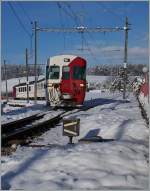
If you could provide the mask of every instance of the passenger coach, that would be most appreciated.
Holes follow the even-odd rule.
[[[14,86],[13,87],[13,98],[16,99],[27,99],[27,84],[25,83],[20,83]],[[37,99],[45,99],[45,80],[44,78],[39,80],[37,82]],[[29,84],[29,97],[30,99],[34,99],[34,86],[35,82],[34,81],[30,81]]]

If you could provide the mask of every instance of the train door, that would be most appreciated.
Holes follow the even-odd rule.
[[[78,104],[83,104],[84,98],[85,98],[86,86],[86,65],[73,65],[72,70],[72,84],[73,94],[75,99]]]
[[[72,98],[71,94],[72,96],[72,90],[70,78],[70,67],[69,65],[67,66],[63,66],[62,69],[62,79],[61,86],[62,98],[65,99],[70,99]]]

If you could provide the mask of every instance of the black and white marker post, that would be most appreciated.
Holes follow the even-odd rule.
[[[80,119],[74,118],[66,118],[68,119],[63,119],[63,136],[68,136],[69,138],[69,144],[73,144],[73,137],[78,136],[79,136],[80,126]]]

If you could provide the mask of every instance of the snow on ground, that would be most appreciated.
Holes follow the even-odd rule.
[[[20,119],[31,116],[32,115],[40,113],[41,111],[45,111],[47,108],[44,106],[46,105],[45,102],[41,101],[38,101],[38,104],[35,105],[31,102],[26,104],[25,107],[17,107],[9,106],[8,104],[4,104],[3,106],[1,118],[1,122],[2,124],[4,123],[13,121],[17,119]]]
[[[147,96],[143,96],[145,95],[141,92],[139,95],[139,100],[143,108],[146,112],[149,117],[150,115],[150,108],[149,97]]]
[[[19,118],[19,119],[32,115],[41,111],[45,106],[46,101],[38,101],[38,106],[34,106],[34,101],[29,100],[31,101],[27,105],[26,100],[9,100],[8,104],[5,104],[6,100],[2,100],[1,103],[1,112],[2,114],[1,119],[2,123],[8,122]],[[13,86],[19,83],[19,81],[20,79],[20,83],[26,82],[26,77],[20,77],[22,78],[17,78],[9,79],[8,82],[8,92],[12,92]],[[91,75],[87,76],[87,80],[94,83],[101,82],[105,81],[108,77],[109,76],[89,76]],[[87,93],[86,99],[92,99],[98,97],[101,93],[101,91],[99,90],[95,90],[95,94],[93,91],[92,98],[88,96],[91,95]],[[2,81],[1,92],[5,92],[5,81]],[[15,103],[18,105],[20,105],[20,107],[14,107],[9,105],[9,104],[13,104]],[[30,81],[34,80],[34,76],[30,76],[29,78],[29,82]],[[45,77],[42,75],[37,79],[41,79]],[[25,106],[23,109],[22,106]]]
[[[86,111],[82,111],[71,115],[80,119],[80,136],[73,139],[75,143],[74,145],[68,145],[68,138],[62,136],[62,122],[50,130],[34,140],[33,143],[38,145],[43,144],[48,145],[48,147],[35,148],[29,147],[18,147],[16,152],[11,156],[2,156],[2,188],[5,189],[47,190],[89,189],[136,189],[148,189],[148,129],[141,115],[137,100],[131,94],[128,98],[128,101],[123,101],[121,96],[118,93],[113,95],[107,93],[109,92],[100,94],[95,92],[87,92],[85,104],[89,104],[88,99],[93,99],[93,104],[98,106]],[[90,143],[79,142],[79,139],[85,137],[89,137],[92,135],[98,135],[107,140],[106,142]]]
[[[48,108],[45,108],[46,102],[45,100],[38,100],[37,103],[39,104],[35,105],[34,104],[34,100],[32,101],[31,99],[29,103],[28,104],[26,100],[9,100],[8,104],[2,103],[2,111],[1,122],[3,123],[11,121],[16,119],[20,119],[34,114],[39,113],[42,109],[42,111],[46,109]],[[103,94],[100,90],[91,90],[92,94],[87,92],[86,95],[85,100],[89,100],[99,98],[100,95]],[[8,105],[10,104],[16,104],[22,106],[20,107],[15,107]],[[3,102],[5,101],[7,100],[3,100]],[[106,93],[109,94],[109,92]],[[25,107],[22,107],[23,106]]]
[[[87,77],[86,78],[88,82],[96,84],[98,81],[98,83],[101,82],[101,83],[105,81],[109,78],[111,77],[109,76],[99,76],[91,75],[87,75]]]

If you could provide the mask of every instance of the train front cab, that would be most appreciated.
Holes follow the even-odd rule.
[[[60,89],[63,101],[69,104],[70,103],[74,105],[82,105],[84,101],[86,89],[86,61],[83,59],[79,57],[77,57],[67,66],[63,66],[62,69],[62,81],[61,79]]]
[[[48,60],[46,70],[46,93],[47,105],[55,106],[56,104],[60,103],[60,94],[59,87],[61,79],[61,69],[60,65],[55,64],[51,63],[51,65],[49,64],[50,62],[49,58]]]

